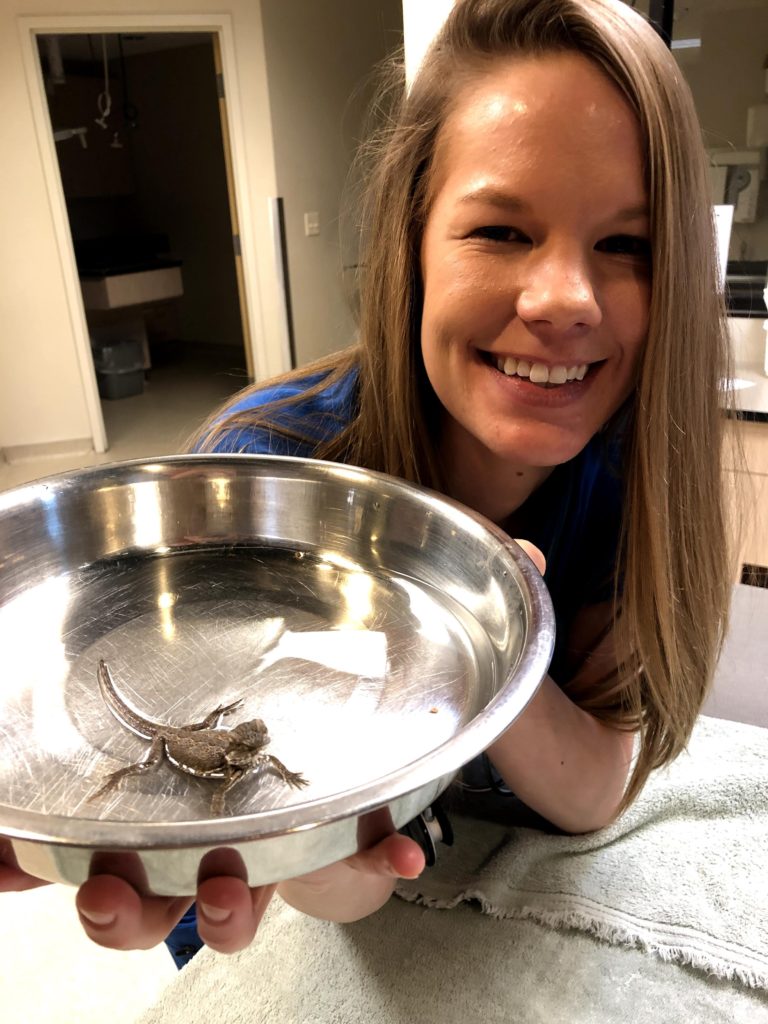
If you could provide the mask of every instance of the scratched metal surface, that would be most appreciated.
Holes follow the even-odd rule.
[[[243,698],[244,705],[225,725],[260,716],[270,729],[269,751],[310,780],[307,789],[293,791],[268,771],[259,771],[232,792],[227,815],[249,823],[243,834],[309,825],[346,814],[370,806],[428,782],[431,757],[435,774],[459,768],[519,713],[545,673],[553,638],[548,600],[525,558],[471,517],[434,497],[373,474],[293,460],[195,457],[99,468],[0,494],[0,832],[24,818],[23,834],[88,841],[98,822],[125,823],[120,839],[127,847],[149,843],[141,826],[209,822],[212,782],[185,775],[164,762],[157,771],[130,778],[97,803],[86,802],[107,773],[144,757],[149,745],[118,724],[102,702],[96,682],[97,661],[105,659],[122,694],[141,714],[176,726],[203,718],[215,705]],[[184,841],[178,828],[170,841]]]

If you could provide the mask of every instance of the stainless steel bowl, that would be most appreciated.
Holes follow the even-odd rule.
[[[554,640],[553,614],[546,588],[528,557],[501,530],[457,504],[388,476],[334,464],[276,457],[186,456],[111,465],[51,478],[0,495],[0,833],[10,837],[21,868],[45,879],[77,884],[98,871],[128,871],[149,894],[194,893],[200,863],[213,849],[231,847],[253,886],[295,876],[352,854],[411,820],[437,798],[461,767],[493,742],[526,706],[547,671]],[[102,799],[90,799],[108,773],[145,757],[149,744],[121,727],[106,707],[97,684],[98,660],[106,660],[118,687],[138,712],[174,726],[201,719],[215,706],[243,698],[243,707],[225,723],[264,718],[271,736],[269,751],[310,781],[307,789],[291,789],[270,771],[257,771],[233,790],[223,817],[210,812],[212,780],[192,777],[169,765],[127,779]]]

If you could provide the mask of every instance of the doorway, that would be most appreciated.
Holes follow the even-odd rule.
[[[217,33],[152,31],[38,35],[36,39],[88,339],[109,448],[119,448],[124,438],[139,431],[156,432],[159,424],[167,423],[167,451],[178,450],[186,435],[223,399],[252,379],[248,318],[239,256],[237,215],[227,137]]]

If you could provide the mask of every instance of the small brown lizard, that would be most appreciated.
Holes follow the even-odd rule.
[[[89,802],[109,792],[127,776],[157,769],[165,756],[177,768],[196,777],[225,780],[213,794],[211,808],[213,815],[223,814],[225,795],[250,772],[264,764],[273,768],[290,787],[301,788],[309,783],[300,773],[291,772],[275,757],[262,751],[269,741],[267,726],[260,718],[246,721],[229,730],[219,728],[220,719],[242,706],[242,699],[227,705],[220,705],[199,722],[179,727],[170,726],[144,718],[126,704],[116,689],[106,662],[99,660],[97,676],[101,694],[109,710],[122,725],[140,737],[152,741],[147,759],[120,769],[109,775],[102,786],[89,798]]]

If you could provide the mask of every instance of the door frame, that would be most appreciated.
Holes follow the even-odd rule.
[[[241,307],[247,323],[246,358],[257,379],[264,376],[268,360],[258,340],[264,337],[257,262],[250,205],[232,20],[232,16],[224,13],[172,14],[126,14],[115,15],[54,15],[20,16],[18,20],[23,61],[45,181],[49,199],[60,263],[94,450],[99,453],[105,452],[108,446],[68,216],[46,96],[37,40],[40,35],[189,32],[213,34],[218,38],[227,100],[226,112],[232,172],[232,200],[238,216],[243,274],[241,285]]]

